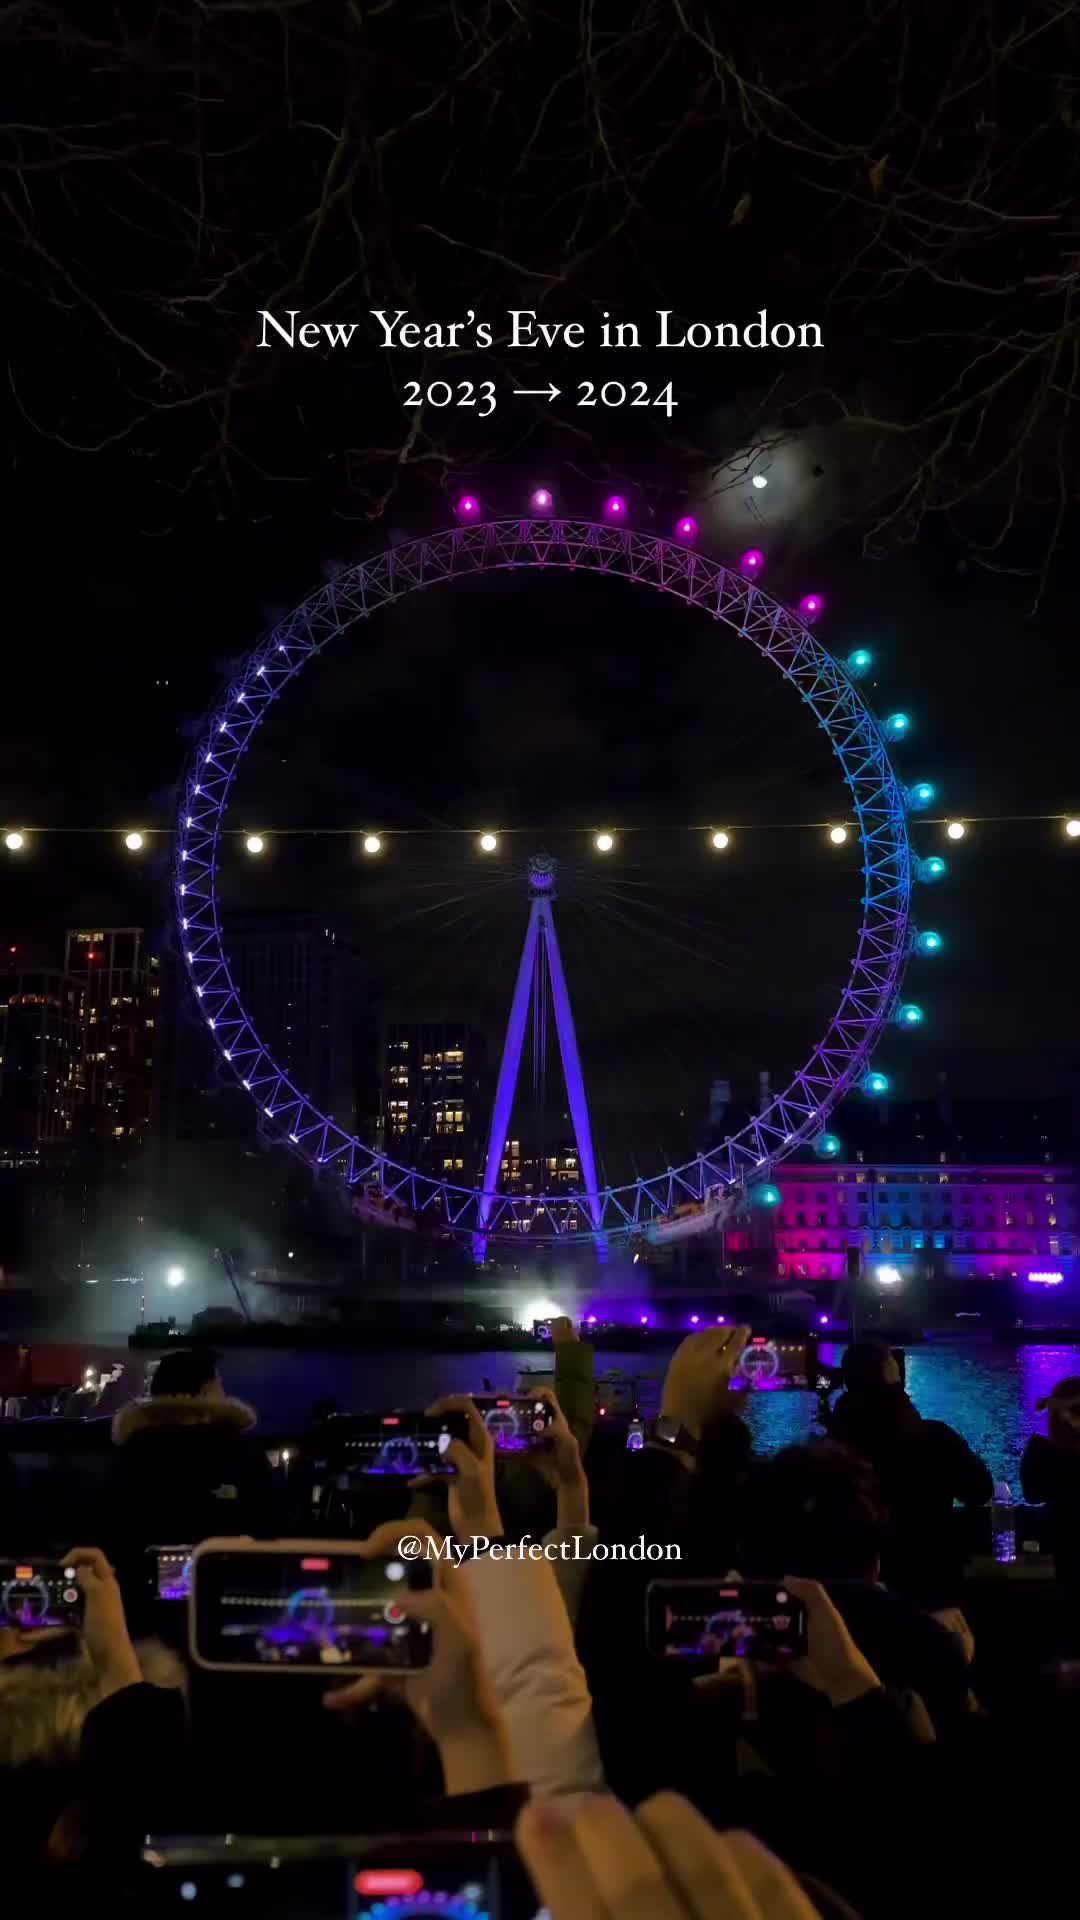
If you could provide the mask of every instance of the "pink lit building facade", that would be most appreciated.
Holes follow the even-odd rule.
[[[857,1250],[861,1262],[886,1261],[906,1277],[1029,1283],[1047,1292],[1080,1290],[1080,1189],[1076,1168],[1065,1164],[988,1165],[982,1164],[872,1164],[861,1159],[849,1163],[785,1163],[776,1174],[783,1202],[752,1237],[760,1247],[760,1232],[772,1233],[777,1278],[789,1284],[840,1282],[848,1275],[849,1250]],[[733,1254],[751,1237],[734,1232],[727,1241]]]

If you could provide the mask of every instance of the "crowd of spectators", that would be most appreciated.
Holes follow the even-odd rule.
[[[1046,1504],[1054,1607],[1036,1617],[1020,1584],[1002,1583],[987,1643],[972,1612],[971,1549],[958,1507],[986,1516],[992,1477],[959,1433],[918,1414],[893,1353],[869,1341],[847,1349],[840,1398],[821,1403],[821,1436],[759,1459],[731,1383],[748,1330],[721,1327],[689,1335],[670,1360],[658,1418],[640,1452],[596,1418],[592,1351],[568,1322],[555,1323],[551,1425],[532,1451],[500,1457],[473,1401],[453,1395],[427,1411],[464,1415],[468,1434],[448,1448],[453,1474],[352,1489],[333,1517],[303,1461],[325,1453],[335,1417],[321,1409],[308,1446],[285,1481],[260,1444],[255,1410],[227,1394],[213,1354],[195,1348],[165,1356],[146,1395],[115,1412],[107,1484],[78,1544],[51,1536],[49,1513],[31,1512],[0,1454],[0,1558],[51,1552],[75,1569],[86,1607],[82,1633],[0,1624],[0,1743],[9,1885],[70,1888],[73,1876],[108,1873],[114,1900],[148,1912],[141,1850],[154,1835],[508,1834],[551,1920],[779,1920],[1009,1909],[1027,1887],[1037,1852],[1039,1880],[1072,1874],[1066,1849],[1079,1668],[1072,1660],[1080,1592],[1080,1380],[1060,1381],[1022,1463],[1024,1495]],[[408,1599],[433,1636],[431,1665],[410,1674],[319,1675],[282,1686],[264,1675],[207,1673],[189,1661],[185,1609],[160,1604],[146,1570],[154,1546],[219,1538],[339,1538],[348,1533],[370,1556],[393,1555],[403,1537],[455,1543],[456,1558],[436,1558],[432,1591]],[[796,1656],[660,1659],[646,1647],[647,1586],[658,1577],[718,1582],[775,1581],[806,1612],[807,1644]],[[498,1552],[523,1541],[553,1552]]]

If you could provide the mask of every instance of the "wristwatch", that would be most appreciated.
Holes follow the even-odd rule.
[[[698,1452],[698,1441],[687,1429],[670,1416],[661,1414],[652,1423],[649,1430],[649,1438],[673,1452],[683,1452],[695,1458]]]

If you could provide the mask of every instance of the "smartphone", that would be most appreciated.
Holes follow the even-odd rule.
[[[731,1383],[732,1390],[816,1390],[819,1372],[817,1339],[812,1337],[799,1340],[759,1336],[751,1337],[743,1351]]]
[[[639,1418],[630,1419],[627,1430],[626,1443],[627,1450],[636,1451],[642,1450],[646,1443],[646,1431],[644,1422]]]
[[[554,1411],[547,1400],[526,1394],[494,1394],[480,1393],[472,1396],[487,1430],[492,1436],[496,1450],[500,1452],[520,1452],[543,1442],[554,1419]]]
[[[192,1545],[181,1546],[156,1546],[149,1549],[153,1595],[156,1600],[165,1602],[186,1601],[191,1594],[191,1575]]]
[[[59,1628],[75,1632],[82,1628],[85,1604],[75,1569],[57,1560],[17,1558],[0,1560],[0,1625],[25,1631],[48,1628]]]
[[[807,1652],[807,1623],[805,1609],[783,1586],[768,1582],[727,1583],[706,1580],[653,1581],[646,1590],[646,1630],[648,1651],[655,1656],[706,1660],[726,1657],[769,1659],[797,1657]]]
[[[210,1670],[257,1672],[412,1671],[431,1664],[432,1646],[429,1624],[406,1618],[398,1604],[403,1593],[431,1588],[433,1571],[427,1561],[406,1562],[392,1557],[370,1558],[353,1542],[289,1540],[266,1543],[219,1539],[202,1543],[192,1556],[192,1602],[189,1614],[190,1650],[195,1663]]]
[[[468,1424],[465,1414],[452,1411],[435,1417],[415,1412],[396,1411],[387,1413],[335,1416],[326,1422],[319,1435],[320,1445],[328,1450],[330,1470],[366,1475],[414,1475],[429,1473],[452,1475],[455,1469],[445,1456],[453,1439],[467,1440]]]
[[[212,1913],[257,1913],[311,1920],[419,1920],[419,1916],[445,1916],[445,1920],[541,1920],[537,1900],[509,1833],[485,1832],[481,1834],[380,1836],[318,1835],[298,1839],[287,1834],[265,1839],[229,1835],[228,1839],[149,1836],[142,1853],[145,1872],[143,1890],[147,1913],[182,1913],[193,1900]]]

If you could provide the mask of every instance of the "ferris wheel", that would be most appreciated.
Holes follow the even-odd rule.
[[[888,1090],[887,1076],[869,1068],[874,1047],[890,1023],[909,1028],[920,1024],[923,1010],[900,992],[909,959],[940,937],[916,933],[911,920],[912,881],[940,879],[945,862],[913,857],[907,820],[934,797],[928,785],[904,786],[889,751],[909,730],[905,714],[876,717],[858,689],[871,657],[861,648],[840,661],[809,630],[823,608],[819,595],[807,595],[796,613],[763,591],[758,578],[764,557],[753,549],[732,569],[695,550],[696,525],[684,516],[669,539],[630,528],[622,499],[608,500],[602,521],[557,518],[549,490],[539,489],[528,517],[485,521],[473,495],[458,501],[459,526],[404,542],[336,574],[263,636],[222,691],[195,749],[184,783],[178,822],[174,899],[181,951],[201,1013],[223,1060],[260,1110],[262,1133],[322,1173],[409,1219],[484,1241],[528,1227],[531,1240],[597,1240],[640,1231],[686,1204],[779,1203],[772,1172],[785,1158],[808,1145],[826,1158],[840,1149],[827,1124],[835,1104],[858,1084],[872,1097]],[[660,592],[685,605],[689,617],[722,622],[781,675],[822,727],[850,793],[862,854],[861,922],[848,978],[825,1032],[787,1086],[716,1148],[618,1187],[598,1180],[566,983],[555,1007],[581,1168],[581,1191],[520,1195],[496,1190],[514,1086],[533,955],[541,952],[553,987],[561,977],[551,878],[534,859],[530,870],[529,919],[491,1128],[483,1186],[466,1187],[405,1164],[341,1126],[276,1062],[242,1003],[225,952],[219,894],[219,855],[234,783],[245,752],[268,713],[303,669],[348,630],[409,595],[485,574],[522,570],[607,577]]]

